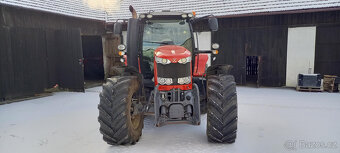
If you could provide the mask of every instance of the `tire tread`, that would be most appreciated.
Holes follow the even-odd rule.
[[[208,96],[207,103],[207,136],[209,142],[222,143],[234,143],[236,138],[237,126],[237,119],[238,121],[237,112],[237,103],[236,84],[233,76],[224,74],[218,75],[212,75],[208,76],[207,87],[207,92]]]
[[[132,84],[132,80],[137,78],[134,76],[126,76],[122,77],[115,77],[107,79],[107,82],[103,85],[103,89],[99,96],[100,98],[100,102],[98,106],[99,112],[98,121],[100,124],[100,129],[99,127],[100,132],[103,136],[104,141],[111,145],[116,145],[135,144],[139,139],[141,134],[136,137],[132,136],[129,130],[133,129],[128,125],[129,120],[126,113],[127,103],[126,99],[128,95],[129,90],[129,86]],[[141,129],[136,129],[139,131],[141,133]]]

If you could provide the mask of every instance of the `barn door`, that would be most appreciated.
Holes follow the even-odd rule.
[[[82,43],[79,29],[73,29],[71,30],[57,30],[55,34],[56,34],[57,50],[59,58],[58,57],[59,61],[57,61],[58,66],[58,81],[61,88],[64,88],[75,91],[84,91],[84,81],[83,62]]]
[[[297,85],[297,80],[298,74],[303,73],[303,74],[314,73],[315,48],[316,32],[316,27],[294,27],[292,28],[288,28],[288,32],[287,53],[286,76],[286,86],[291,87],[296,87]]]

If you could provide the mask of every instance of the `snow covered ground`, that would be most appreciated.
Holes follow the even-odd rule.
[[[235,144],[216,144],[208,143],[205,135],[206,123],[206,115],[202,116],[202,122],[201,126],[183,125],[169,125],[159,128],[153,127],[153,119],[149,117],[145,119],[145,124],[141,140],[136,145],[128,146],[109,146],[102,140],[97,119],[98,114],[97,107],[99,100],[100,87],[89,89],[84,93],[60,92],[48,97],[4,105],[0,105],[0,153],[105,153],[144,152],[148,153],[157,152],[194,152],[214,152],[263,153],[298,152],[311,153],[315,152],[340,153],[340,93],[319,93],[297,92],[291,89],[277,88],[259,88],[238,87],[239,116],[238,131],[238,136]]]

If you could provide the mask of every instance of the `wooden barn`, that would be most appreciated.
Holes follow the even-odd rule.
[[[64,89],[75,91],[84,91],[84,80],[89,79],[104,79],[103,64],[103,59],[102,36],[105,36],[105,22],[95,19],[83,18],[67,15],[59,14],[16,6],[4,4],[0,1],[0,63],[0,101],[4,101],[16,98],[20,98],[28,96],[32,96],[38,93],[42,93],[47,89],[57,86]]]
[[[126,38],[123,32],[123,39],[112,35],[113,23],[128,19],[131,15],[128,9],[128,5],[133,5],[139,13],[165,10],[191,12],[195,11],[198,17],[213,14],[219,19],[219,31],[212,33],[206,30],[206,20],[193,26],[198,35],[199,47],[203,49],[210,49],[211,43],[216,42],[220,44],[220,52],[216,60],[212,60],[210,64],[229,64],[234,66],[233,73],[239,85],[250,85],[280,87],[284,86],[295,87],[297,83],[297,74],[302,73],[319,73],[323,75],[340,75],[340,2],[336,0],[304,0],[270,1],[260,0],[256,1],[248,0],[241,1],[235,0],[227,1],[223,0],[193,1],[185,0],[180,2],[158,0],[137,2],[133,0],[81,1],[66,1],[0,0],[0,101],[42,93],[46,89],[51,88],[58,84],[60,88],[78,91],[84,91],[84,81],[103,80],[110,66],[120,64],[115,46]]]
[[[213,42],[217,42],[221,44],[221,51],[220,58],[216,59],[215,64],[226,63],[234,66],[234,73],[237,83],[244,85],[247,84],[256,84],[259,86],[273,86],[277,87],[284,86],[295,87],[297,84],[297,77],[299,73],[319,73],[323,75],[335,75],[340,76],[340,48],[340,8],[329,8],[327,9],[317,9],[294,11],[290,11],[271,13],[262,13],[258,15],[246,16],[221,17],[219,21],[220,26],[220,30],[213,34]]]

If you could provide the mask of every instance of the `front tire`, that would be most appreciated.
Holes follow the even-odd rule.
[[[142,133],[143,123],[143,114],[132,114],[134,108],[133,105],[132,100],[135,99],[136,94],[139,90],[140,84],[136,76],[124,76],[122,77],[115,77],[107,79],[107,82],[103,85],[103,89],[100,95],[100,103],[98,106],[99,111],[99,115],[98,120],[100,124],[100,131],[103,135],[104,141],[111,145],[116,145],[135,144],[140,138]]]
[[[236,138],[237,124],[238,117],[237,116],[237,101],[236,88],[236,84],[232,75],[221,74],[217,75],[208,75],[207,90],[208,97],[207,106],[207,131],[206,131],[209,142],[226,143],[234,143]]]

